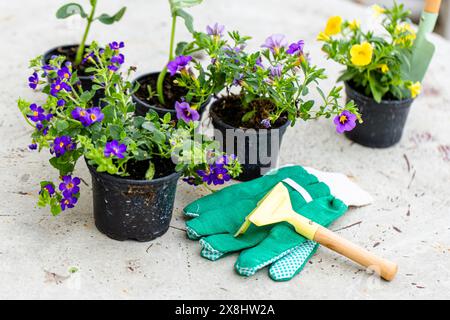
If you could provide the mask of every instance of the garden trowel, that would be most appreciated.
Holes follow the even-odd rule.
[[[287,222],[295,228],[296,232],[308,239],[316,242],[336,252],[341,254],[365,267],[373,270],[384,279],[390,281],[395,277],[398,268],[396,264],[392,262],[379,257],[341,237],[328,229],[301,215],[301,212],[295,212],[292,207],[288,189],[281,181],[261,200],[256,208],[246,217],[245,221],[239,230],[235,234],[236,237],[246,232],[251,223],[257,226],[263,226],[283,222]],[[368,204],[372,202],[372,198],[363,190],[350,180],[347,176],[337,173],[327,173],[311,169],[306,170],[313,174],[321,181],[328,185],[332,194],[337,197],[349,206],[353,205],[360,206]],[[314,201],[306,190],[290,179],[286,179],[282,181],[299,192],[307,202]]]
[[[434,54],[435,50],[435,46],[428,38],[429,34],[432,33],[436,24],[440,8],[441,0],[426,0],[424,9],[422,13],[418,32],[412,50],[412,57],[411,57],[409,74],[406,75],[406,79],[416,82],[417,81],[422,82]]]

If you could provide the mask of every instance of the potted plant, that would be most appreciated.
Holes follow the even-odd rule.
[[[359,20],[343,21],[339,16],[331,17],[328,21],[325,30],[319,34],[318,39],[324,43],[322,48],[329,58],[347,67],[337,81],[344,81],[348,99],[354,100],[360,110],[364,123],[358,125],[352,132],[345,132],[348,138],[364,146],[380,148],[389,147],[400,141],[409,111],[412,102],[420,92],[422,85],[418,82],[412,82],[404,76],[404,71],[408,69],[412,46],[416,36],[409,23],[410,12],[406,10],[403,5],[395,3],[392,8],[374,6],[376,14],[382,16],[381,24],[384,30],[380,35],[372,31],[362,31]]]
[[[86,43],[92,23],[96,21],[109,25],[121,20],[126,11],[126,7],[121,8],[118,12],[113,15],[109,15],[104,13],[97,16],[95,16],[98,0],[90,0],[91,9],[87,13],[80,4],[74,3],[69,3],[64,5],[57,10],[56,15],[57,19],[65,19],[74,15],[79,15],[86,20],[86,26],[79,44],[64,45],[56,47],[46,52],[42,58],[45,71],[51,71],[51,65],[49,65],[49,61],[54,57],[59,56],[65,56],[67,63],[72,65],[72,70],[77,73],[78,78],[82,87],[87,90],[91,89],[92,83],[89,75],[86,71],[92,64],[90,57],[86,53],[86,47],[90,47]],[[114,42],[109,45],[111,45],[118,49],[123,48],[123,42]],[[101,93],[100,90],[95,98],[98,101],[101,97]],[[32,77],[37,77],[37,74],[33,73]]]
[[[184,9],[199,4],[204,0],[169,0],[172,21],[171,26],[170,40],[168,58],[168,62],[161,72],[154,72],[142,75],[134,81],[140,86],[137,91],[133,94],[133,99],[136,104],[136,113],[139,115],[145,115],[148,110],[154,110],[162,117],[169,111],[174,119],[177,115],[176,104],[182,100],[190,104],[193,110],[200,115],[202,114],[209,102],[211,94],[205,93],[205,90],[210,91],[211,83],[210,79],[201,76],[196,78],[197,84],[190,88],[183,88],[177,85],[178,73],[181,72],[193,75],[193,69],[186,67],[189,63],[198,65],[199,63],[190,55],[198,51],[196,49],[187,47],[185,42],[180,42],[177,46],[175,43],[175,38],[177,18],[183,18],[186,28],[192,33],[194,32],[193,19]]]
[[[310,63],[308,55],[304,51],[304,44],[302,40],[288,45],[286,38],[282,35],[273,35],[267,39],[261,50],[251,53],[246,50],[247,42],[250,38],[242,36],[237,32],[229,32],[230,41],[224,38],[224,27],[217,23],[207,28],[207,33],[195,32],[193,42],[186,47],[191,49],[202,50],[210,57],[211,63],[204,68],[197,67],[203,76],[212,80],[216,93],[225,87],[225,93],[211,105],[210,114],[215,131],[216,139],[220,141],[225,151],[235,150],[243,165],[243,172],[237,179],[242,180],[250,180],[260,176],[265,171],[275,166],[278,158],[280,144],[287,127],[294,124],[298,118],[305,121],[335,115],[344,120],[338,126],[342,132],[353,128],[359,116],[353,102],[349,102],[344,108],[339,105],[341,87],[334,87],[327,95],[317,86],[320,80],[326,78],[325,71]],[[195,86],[196,79],[184,72],[177,81],[179,85],[186,88]],[[309,89],[315,85],[323,101],[318,108],[314,108],[315,102],[309,95]]]
[[[51,155],[50,164],[57,169],[60,177],[58,182],[50,180],[41,182],[38,205],[43,207],[49,206],[54,215],[75,206],[80,196],[80,179],[74,176],[74,169],[79,159],[84,157],[92,177],[95,223],[98,229],[109,237],[119,240],[132,239],[140,241],[148,241],[165,233],[169,227],[178,178],[182,175],[185,181],[192,185],[207,184],[221,185],[240,173],[239,161],[235,158],[216,151],[217,144],[194,132],[199,123],[188,116],[190,108],[184,103],[185,115],[182,121],[174,122],[168,113],[162,119],[152,110],[145,117],[135,116],[131,93],[136,89],[118,70],[119,63],[114,59],[121,52],[108,46],[101,50],[94,41],[88,49],[95,65],[86,70],[92,77],[93,85],[91,90],[85,90],[75,84],[80,80],[70,65],[64,66],[65,56],[58,56],[48,62],[53,69],[48,75],[49,80],[41,80],[39,86],[48,99],[40,106],[19,99],[18,105],[27,122],[34,128],[30,149],[48,149]],[[35,73],[43,75],[47,72],[38,57],[30,63]],[[105,106],[101,109],[92,102],[97,90],[103,90]],[[126,78],[130,76],[132,69],[126,71]]]

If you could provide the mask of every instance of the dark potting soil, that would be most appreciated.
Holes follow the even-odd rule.
[[[149,167],[149,161],[129,161],[127,164],[127,171],[129,174],[129,176],[122,177],[125,179],[140,180],[145,180],[145,175]],[[175,164],[169,159],[155,158],[151,160],[155,166],[155,174],[153,179],[161,178],[170,175],[175,172]]]
[[[78,49],[78,44],[77,46],[73,46],[59,47],[55,50],[53,54],[55,55],[59,55],[67,57],[66,61],[70,61],[73,65],[76,58],[76,54]],[[77,66],[74,66],[75,70],[77,70],[78,74],[78,76],[87,76],[91,75],[87,73],[84,71],[88,68],[93,66],[93,64],[88,61],[84,64],[81,64]]]
[[[276,107],[272,101],[268,99],[258,99],[251,102],[248,109],[256,109],[256,113],[254,117],[247,122],[243,123],[242,118],[246,112],[242,106],[241,97],[236,95],[229,95],[218,100],[214,105],[214,112],[227,124],[236,128],[253,129],[267,129],[260,123],[265,119],[269,116],[269,115]],[[277,120],[272,126],[272,128],[278,128],[284,125],[288,120],[286,116],[284,115]]]
[[[165,101],[164,106],[160,103],[157,97],[149,98],[149,93],[148,86],[150,86],[153,92],[156,93],[157,87],[157,80],[160,73],[155,73],[157,74],[152,74],[141,80],[140,81],[140,86],[138,90],[135,94],[141,100],[161,108],[168,109],[175,109],[175,102],[180,101],[187,94],[187,90],[181,87],[177,86],[174,81],[177,77],[170,77],[169,73],[166,76],[163,83],[163,93]]]

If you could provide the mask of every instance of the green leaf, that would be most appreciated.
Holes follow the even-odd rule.
[[[193,24],[193,18],[190,14],[185,11],[181,9],[180,9],[176,11],[175,15],[183,19],[185,23],[185,25],[189,32],[193,33],[195,32]]]
[[[179,42],[176,47],[175,52],[176,55],[178,56],[183,54],[185,49],[188,44],[187,42]]]
[[[249,120],[253,118],[256,113],[255,109],[254,111],[253,109],[252,111],[250,111],[244,114],[244,116],[242,118],[242,122],[244,122],[244,123],[249,121]]]
[[[56,13],[56,17],[59,19],[64,19],[69,17],[73,15],[79,14],[82,18],[87,18],[88,16],[82,7],[82,6],[76,3],[69,3],[65,5],[64,5],[58,9]]]
[[[69,123],[65,120],[57,120],[55,123],[55,127],[58,133],[60,133],[67,129],[69,127]]]
[[[111,16],[107,14],[102,14],[98,17],[96,19],[103,23],[108,25],[112,24],[121,20],[126,11],[126,7],[122,7],[117,13],[112,16]]]
[[[203,0],[169,0],[172,15],[176,15],[177,11],[182,9],[190,7],[195,6],[202,3]]]
[[[152,180],[154,178],[155,172],[155,166],[153,162],[150,162],[148,170],[146,171],[145,178],[147,180]]]

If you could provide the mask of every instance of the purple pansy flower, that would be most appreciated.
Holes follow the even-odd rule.
[[[50,196],[54,195],[55,193],[55,189],[53,184],[51,183],[46,184],[48,185],[43,186],[43,188],[41,188],[47,190]]]
[[[80,179],[77,177],[73,177],[69,175],[65,176],[64,175],[61,179],[62,181],[59,186],[59,189],[62,193],[64,197],[68,198],[79,193],[80,189],[78,186],[80,183]]]
[[[264,128],[269,129],[271,127],[271,123],[270,119],[266,119],[268,118],[264,119],[261,122],[261,124]]]
[[[197,170],[197,174],[201,177],[202,177],[202,181],[208,184],[220,185],[225,184],[223,183],[232,179],[228,173],[228,170],[221,165],[210,165],[207,170]]]
[[[69,67],[62,67],[57,73],[60,80],[63,81],[68,80],[70,79],[72,74],[68,68]]]
[[[37,73],[35,71],[28,79],[29,83],[29,87],[34,90],[36,89],[38,84],[39,84],[39,77]]]
[[[206,29],[208,35],[220,37],[222,37],[226,26],[216,23],[213,25],[208,25]]]
[[[33,144],[28,145],[29,150],[36,150],[38,146],[36,143],[31,143]]]
[[[112,140],[114,141],[108,142],[105,146],[104,153],[105,157],[109,157],[112,155],[113,155],[120,159],[124,158],[123,152],[124,153],[125,153],[127,149],[127,146],[124,144],[118,144],[120,143],[116,140]]]
[[[61,210],[62,208],[63,212],[66,208],[73,208],[77,202],[78,199],[75,197],[72,196],[64,198],[60,201]]]
[[[120,41],[122,42],[112,41],[114,42],[109,43],[109,46],[111,50],[118,50],[125,47],[125,46],[124,42]]]
[[[285,36],[281,34],[274,34],[266,39],[265,43],[261,47],[268,48],[272,53],[277,54],[280,50],[281,48],[285,48],[287,46],[287,42]]]
[[[197,110],[194,109],[190,107],[190,105],[186,102],[176,102],[175,104],[175,108],[177,115],[177,119],[181,119],[187,123],[191,121],[197,121],[200,119],[200,115]]]
[[[298,42],[294,43],[292,43],[289,47],[289,49],[285,52],[292,55],[293,55],[297,53],[303,54],[304,44],[304,40],[299,40]]]
[[[282,76],[283,66],[281,65],[277,65],[269,68],[270,74],[272,78],[280,78]]]
[[[50,94],[54,96],[58,96],[57,95],[61,90],[65,90],[69,92],[71,91],[71,87],[65,82],[64,82],[59,79],[57,79],[51,86]]]
[[[344,110],[343,112],[334,118],[334,122],[336,126],[336,130],[338,133],[342,133],[346,131],[351,131],[356,125],[357,116],[347,110]]]
[[[168,63],[167,68],[170,73],[171,76],[173,76],[178,72],[180,72],[186,69],[186,67],[188,64],[192,59],[192,57],[190,56],[184,56],[183,55],[176,57],[176,58]]]
[[[33,104],[30,105],[31,114],[29,115],[28,116],[29,119],[34,122],[39,122],[45,120],[46,120],[46,116],[44,113],[44,109],[41,107],[33,103]]]
[[[56,137],[53,143],[52,144],[50,152],[55,154],[56,157],[59,157],[63,155],[68,151],[74,150],[76,146],[74,142],[72,140],[70,136],[62,136],[60,137]]]

